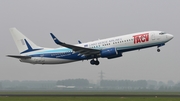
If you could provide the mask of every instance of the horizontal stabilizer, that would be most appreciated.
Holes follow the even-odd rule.
[[[21,59],[30,59],[31,57],[30,56],[26,56],[16,55],[7,55],[7,57],[9,57]]]

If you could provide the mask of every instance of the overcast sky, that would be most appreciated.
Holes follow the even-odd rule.
[[[179,45],[180,41],[178,38],[180,38],[180,0],[0,0],[0,44],[1,48],[0,57],[0,80],[57,80],[70,79],[83,78],[91,80],[95,82],[100,79],[98,73],[102,70],[104,73],[105,79],[122,80],[126,79],[133,80],[143,80],[141,79],[150,80],[165,81],[172,80],[176,82],[180,81],[180,49]],[[20,62],[16,59],[6,57],[7,54],[19,54],[14,42],[9,31],[10,27],[15,27],[35,43],[40,46],[52,48],[60,47],[54,43],[49,34],[51,32],[55,34],[61,41],[72,44],[78,44],[77,40],[84,42],[111,37],[132,33],[137,32],[153,30],[162,30],[174,35],[174,39],[167,43],[165,46],[161,47],[161,51],[159,54],[156,47],[142,50],[124,53],[123,57],[110,60],[106,59],[100,59],[100,66],[94,66],[90,65],[89,61],[69,63],[70,64],[48,65],[35,65],[23,63]]]

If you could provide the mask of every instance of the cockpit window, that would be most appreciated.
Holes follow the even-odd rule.
[[[161,35],[166,34],[165,32],[160,32],[162,33],[158,33]]]

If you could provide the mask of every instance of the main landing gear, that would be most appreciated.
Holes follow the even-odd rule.
[[[100,61],[99,63],[98,59],[95,60],[93,59],[90,61],[91,65],[99,65]]]

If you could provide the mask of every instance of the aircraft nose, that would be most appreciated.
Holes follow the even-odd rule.
[[[167,38],[170,40],[174,38],[175,37],[171,34],[167,34]]]

